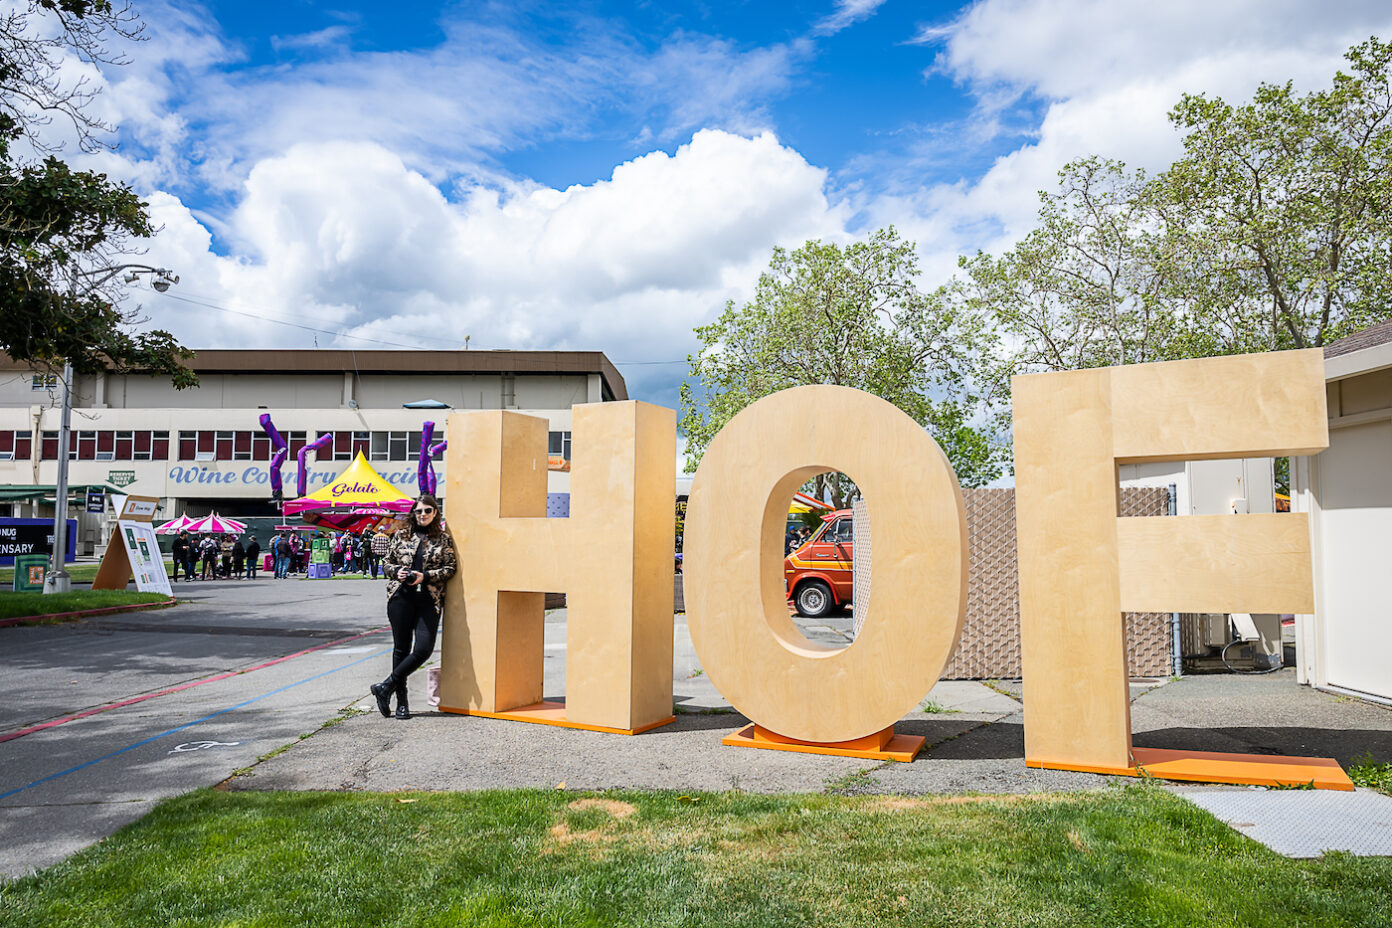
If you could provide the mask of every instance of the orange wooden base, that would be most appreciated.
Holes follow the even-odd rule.
[[[895,761],[910,762],[922,747],[926,739],[921,736],[897,735],[892,726],[872,735],[853,740],[833,743],[808,742],[781,736],[753,723],[722,739],[723,744],[735,746]]]
[[[537,704],[501,712],[487,712],[479,710],[455,708],[442,705],[438,709],[443,712],[507,720],[529,722],[584,730],[618,734],[633,735],[654,729],[675,722],[675,716],[632,729],[626,729],[573,722],[566,719],[564,702],[544,701]]]
[[[1149,776],[1163,779],[1215,783],[1273,786],[1295,786],[1311,784],[1318,789],[1353,791],[1355,787],[1336,760],[1319,758],[1240,754],[1146,748],[1137,747],[1131,752],[1136,766],[1123,768],[1026,760],[1027,767],[1069,770],[1123,776]]]

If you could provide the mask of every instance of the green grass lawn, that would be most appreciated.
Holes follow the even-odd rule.
[[[1212,926],[1392,925],[1392,861],[1335,854],[1311,861],[1290,861],[1241,836],[1206,813],[1156,787],[1140,785],[1092,793],[991,799],[800,796],[618,792],[591,795],[557,791],[370,794],[197,792],[161,805],[148,817],[62,864],[0,888],[5,926],[372,926],[804,926]]]
[[[79,564],[67,564],[67,571],[71,580],[75,582],[89,583],[95,579],[99,566],[97,562],[86,562]],[[13,566],[0,567],[0,587],[11,590],[13,583]],[[169,574],[172,570],[172,561],[166,559],[165,563],[166,573]]]
[[[0,618],[8,618],[51,615],[76,611],[142,603],[156,603],[168,599],[163,594],[126,591],[107,591],[76,590],[68,593],[57,594],[0,592]]]

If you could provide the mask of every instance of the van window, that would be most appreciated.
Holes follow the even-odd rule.
[[[853,543],[853,519],[845,518],[837,521],[828,534],[830,540],[836,543],[848,544]]]

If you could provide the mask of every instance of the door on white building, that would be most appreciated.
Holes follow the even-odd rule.
[[[1324,654],[1325,679],[1329,685],[1392,700],[1392,568],[1392,420],[1332,429],[1330,447],[1319,456],[1319,494],[1322,512],[1323,615],[1318,619]]]

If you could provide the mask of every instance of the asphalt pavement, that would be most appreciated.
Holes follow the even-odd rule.
[[[0,691],[7,695],[0,703],[0,875],[18,875],[51,865],[143,815],[159,800],[223,781],[239,768],[317,728],[364,695],[369,682],[385,674],[391,638],[382,629],[382,587],[367,580],[262,580],[179,583],[174,589],[182,603],[173,608],[54,625],[0,628]]]

